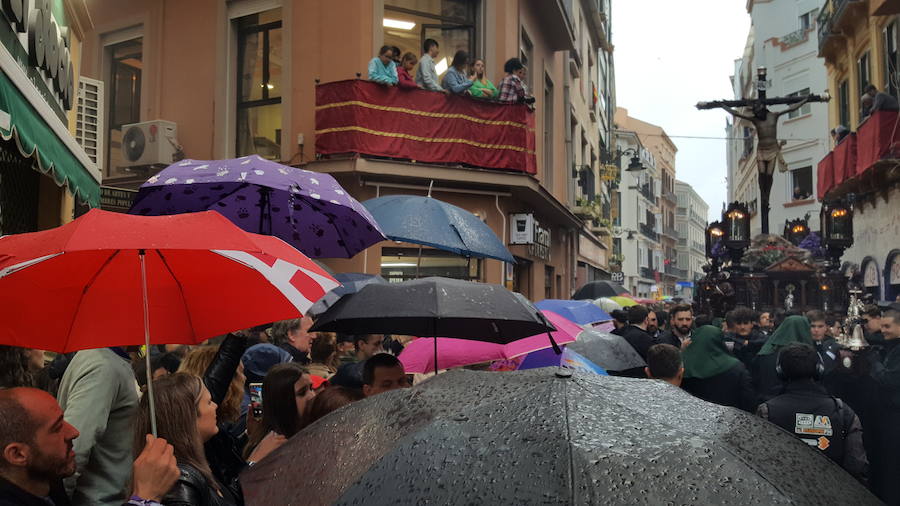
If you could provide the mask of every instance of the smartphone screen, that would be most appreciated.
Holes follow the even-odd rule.
[[[262,383],[250,383],[249,388],[250,400],[251,402],[252,416],[258,419],[262,417]]]

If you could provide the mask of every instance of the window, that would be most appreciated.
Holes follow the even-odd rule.
[[[742,158],[745,158],[752,154],[754,147],[754,141],[753,130],[751,127],[745,126],[743,129],[743,147]]]
[[[860,94],[864,93],[866,89],[871,82],[870,77],[870,73],[869,52],[867,51],[861,55],[857,62],[858,80],[858,89]]]
[[[791,179],[792,183],[791,190],[791,200],[805,200],[813,197],[812,169],[811,165],[806,167],[799,168],[791,171]]]
[[[792,111],[787,115],[789,119],[798,117],[810,114],[811,110],[811,106],[809,103],[805,103],[800,109]],[[799,97],[806,96],[810,94],[809,88],[805,88],[798,91],[787,95],[789,97]]]
[[[845,78],[839,85],[839,119],[840,125],[847,127],[850,125],[850,118],[849,111],[850,113],[849,96],[849,82]]]
[[[799,16],[799,22],[801,30],[808,30],[815,24],[818,13],[818,8],[813,10]]]
[[[107,147],[108,175],[117,175],[117,169],[122,166],[123,161],[121,151],[123,131],[122,126],[128,124],[140,122],[142,71],[142,38],[137,38],[112,45],[107,47],[110,65],[110,73],[108,83],[109,96],[108,100],[109,108],[107,117],[109,126]]]
[[[424,41],[429,38],[438,41],[440,52],[437,63],[442,68],[447,69],[457,50],[465,50],[471,55],[477,54],[475,33],[477,6],[472,0],[432,0],[425,2],[417,0],[384,0],[383,28],[384,45],[399,47],[401,55],[409,51],[418,56],[422,55]],[[498,76],[491,75],[495,80]]]
[[[421,249],[421,256],[419,248],[400,248],[386,247],[382,249],[381,264],[381,276],[390,282],[401,282],[419,277],[438,276],[457,279],[477,281],[481,279],[481,273],[482,259],[468,258],[445,251],[434,249]]]
[[[885,27],[883,36],[884,52],[884,71],[885,81],[883,84],[883,89],[893,96],[898,96],[900,89],[897,70],[898,59],[897,40],[897,26],[896,22],[892,22]]]
[[[544,153],[543,184],[548,190],[552,191],[553,187],[553,162],[554,158],[553,139],[553,120],[554,116],[553,99],[553,83],[545,73],[544,101],[543,108],[543,149]]]
[[[282,108],[282,33],[281,8],[237,18],[236,22],[238,36],[236,157],[257,154],[268,159],[281,159]]]
[[[521,33],[520,50],[519,58],[525,67],[530,67],[533,63],[533,43],[523,28]],[[533,81],[532,77],[534,73],[534,69],[528,68],[526,75],[525,83],[528,88],[533,88]]]

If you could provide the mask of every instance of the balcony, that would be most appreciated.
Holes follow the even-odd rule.
[[[869,7],[870,15],[877,16],[884,16],[896,14],[900,14],[900,0],[870,0]]]
[[[670,191],[663,191],[661,197],[671,203],[677,205],[677,198],[676,194]]]
[[[705,255],[705,244],[701,242],[694,240],[692,242],[691,240],[691,245],[694,250],[699,252]]]
[[[688,274],[686,269],[681,269],[674,265],[669,264],[665,266],[665,274],[673,276],[679,279],[687,279]]]
[[[647,267],[641,267],[640,271],[641,277],[649,279],[656,279],[656,276],[658,272],[655,269]]]
[[[646,184],[641,185],[639,189],[640,193],[651,202],[655,204],[656,203],[656,199],[654,194],[649,183],[644,183]]]
[[[864,193],[886,188],[895,183],[900,177],[893,168],[900,157],[900,130],[894,127],[898,119],[898,111],[877,111],[862,123],[855,134],[849,134],[834,149],[819,162],[817,169],[818,178],[817,191],[819,200],[838,198],[849,193]]]
[[[849,23],[866,18],[866,2],[862,0],[826,0],[817,20],[818,26],[818,45],[820,57],[826,57],[831,53],[832,49],[839,50],[840,42],[845,39],[844,31]]]
[[[678,246],[682,248],[686,248],[687,246],[687,239],[685,238],[679,238],[677,242]]]
[[[316,154],[320,156],[347,154],[414,160],[419,162],[470,166],[482,168],[536,173],[534,115],[525,105],[496,103],[459,96],[448,96],[422,90],[402,90],[396,87],[386,87],[360,79],[321,84],[316,87]]]
[[[678,234],[677,230],[673,227],[669,226],[664,226],[662,229],[662,235],[673,240],[678,240]]]
[[[655,242],[659,242],[659,235],[654,229],[653,225],[644,224],[640,224],[639,229],[640,229],[640,233],[649,239]]]

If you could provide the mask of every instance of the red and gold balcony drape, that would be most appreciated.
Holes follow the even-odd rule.
[[[316,87],[316,153],[324,155],[351,153],[415,160],[420,162],[465,164],[478,167],[536,173],[534,115],[526,106],[519,104],[502,104],[460,96],[452,96],[421,90],[405,90],[361,80],[348,80],[321,84]]]

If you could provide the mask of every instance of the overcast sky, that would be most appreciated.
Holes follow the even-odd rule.
[[[719,110],[698,111],[694,106],[699,101],[734,98],[728,77],[733,73],[735,59],[742,55],[750,25],[750,17],[745,10],[746,0],[612,0],[612,41],[615,47],[616,96],[617,106],[627,108],[630,116],[661,126],[677,145],[676,178],[690,184],[710,206],[710,220],[718,219],[726,195],[726,140],[683,139],[679,136],[725,137],[726,112]]]

